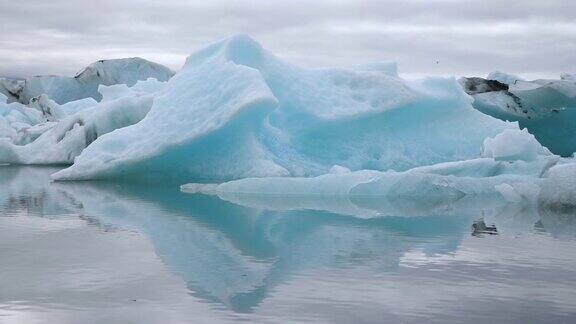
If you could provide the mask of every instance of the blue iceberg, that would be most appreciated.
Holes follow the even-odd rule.
[[[156,96],[150,111],[142,121],[99,137],[76,158],[72,166],[53,175],[56,180],[119,178],[173,179],[179,182],[203,182],[224,181],[248,177],[289,176],[309,177],[328,173],[335,165],[354,171],[366,169],[403,171],[422,165],[477,158],[484,140],[507,129],[517,129],[516,125],[483,114],[472,107],[472,101],[454,78],[428,78],[416,81],[407,81],[397,76],[395,64],[385,62],[348,68],[303,69],[280,60],[247,36],[237,36],[214,44],[190,56],[185,65]]]

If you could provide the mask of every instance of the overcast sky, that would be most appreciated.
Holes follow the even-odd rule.
[[[400,73],[409,75],[426,74],[484,75],[495,69],[531,77],[557,76],[561,72],[576,72],[576,0],[415,0],[369,1],[355,0],[237,0],[233,1],[205,0],[192,1],[174,0],[0,0],[0,75],[16,77],[43,74],[72,75],[86,65],[99,59],[139,56],[179,70],[187,55],[214,41],[239,33],[248,33],[277,55],[302,66],[324,66],[349,65],[379,60],[393,60],[399,63]]]

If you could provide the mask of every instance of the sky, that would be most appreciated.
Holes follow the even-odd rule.
[[[557,77],[562,72],[576,72],[576,1],[570,0],[355,0],[237,0],[233,1],[215,0],[184,1],[180,0],[0,0],[0,76],[15,77],[49,74],[72,75],[95,60],[138,56],[166,65],[176,71],[181,67],[188,55],[211,43],[236,34],[248,34],[278,56],[300,66],[313,67],[344,66],[384,60],[398,62],[400,75],[415,76],[432,74],[484,76],[494,70],[517,74],[528,78]]]

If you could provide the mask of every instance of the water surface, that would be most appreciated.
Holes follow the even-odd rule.
[[[301,197],[216,197],[181,193],[176,186],[119,184],[100,182],[51,183],[48,178],[55,168],[1,166],[0,171],[0,323],[186,323],[244,321],[277,322],[336,322],[345,323],[398,322],[411,323],[432,322],[576,322],[576,216],[524,206],[505,206],[489,199],[467,199],[456,201],[388,201],[384,199],[336,199]]]

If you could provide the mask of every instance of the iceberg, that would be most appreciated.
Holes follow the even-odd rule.
[[[64,118],[57,123],[41,124],[27,129],[30,138],[26,141],[19,142],[30,142],[25,145],[19,145],[5,138],[0,138],[0,163],[21,164],[71,164],[78,155],[89,145],[99,137],[116,129],[137,123],[146,115],[152,105],[153,95],[146,95],[137,97],[123,97],[112,101],[106,102]]]
[[[23,105],[17,102],[7,103],[5,101],[7,97],[4,95],[0,95],[0,139],[7,139],[14,142],[19,136],[19,132],[32,126],[41,123],[43,118],[41,110]]]
[[[555,81],[544,80],[526,81],[512,75],[494,71],[488,78],[427,78],[411,81],[400,78],[395,63],[381,62],[344,68],[304,69],[282,61],[248,36],[240,35],[213,44],[190,56],[181,70],[166,82],[152,78],[124,84],[97,85],[100,103],[91,97],[60,104],[45,94],[32,98],[27,106],[10,100],[6,94],[0,98],[0,163],[21,164],[65,164],[70,166],[51,175],[54,180],[78,180],[101,179],[186,183],[182,191],[217,195],[235,202],[239,196],[306,196],[359,198],[378,197],[411,201],[422,206],[450,204],[468,197],[481,197],[507,204],[569,204],[573,184],[562,180],[574,159],[558,156],[557,147],[543,146],[542,133],[534,132],[533,124],[523,127],[527,120],[542,122],[551,114],[572,113],[570,107],[560,110],[560,106],[570,103],[576,91],[569,75]],[[528,113],[523,110],[528,104],[535,108]],[[351,205],[345,204],[347,210],[358,210]],[[565,189],[559,193],[554,186]]]
[[[114,130],[134,124],[142,120],[152,106],[153,97],[165,86],[166,82],[161,82],[155,79],[150,78],[144,81],[138,81],[131,88],[124,85],[100,86],[99,90],[104,98],[100,103],[91,98],[87,98],[69,102],[63,105],[59,105],[44,94],[31,99],[29,105],[25,106],[19,103],[4,104],[0,103],[0,163],[23,164],[72,164],[75,157],[97,138]]]
[[[150,111],[142,121],[100,137],[84,150],[75,160],[72,166],[55,174],[55,180],[119,178],[140,179],[144,178],[194,182],[224,181],[248,177],[283,176],[308,177],[328,173],[336,165],[352,171],[368,169],[382,171],[391,170],[402,171],[425,165],[478,158],[480,146],[487,137],[494,136],[506,129],[517,129],[516,124],[504,122],[481,113],[471,106],[471,99],[461,88],[455,78],[431,78],[415,81],[408,81],[398,77],[395,64],[384,62],[347,68],[307,69],[294,66],[277,58],[248,36],[239,35],[214,44],[190,56],[182,70],[169,80],[164,90],[157,95]]]
[[[46,95],[59,104],[64,104],[68,102],[86,98],[92,98],[98,101],[102,98],[97,88],[101,85],[125,84],[132,87],[138,81],[143,81],[149,78],[153,78],[163,82],[168,80],[173,76],[174,72],[162,65],[139,58],[125,58],[123,59],[101,60],[94,63],[83,69],[73,77],[55,76],[36,76],[28,78],[16,86],[6,89],[12,96],[17,97],[19,102],[28,104],[31,99],[42,95]],[[3,82],[0,82],[0,90],[2,87]]]
[[[466,92],[474,98],[473,106],[480,111],[497,118],[508,121],[517,121],[521,128],[525,128],[535,136],[537,140],[554,153],[567,157],[572,155],[576,150],[576,80],[568,74],[562,75],[561,80],[543,80],[525,81],[515,76],[493,71],[487,79],[477,78],[461,78],[461,83]]]

